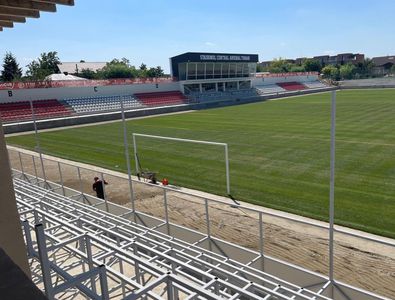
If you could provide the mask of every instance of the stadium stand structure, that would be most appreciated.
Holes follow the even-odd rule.
[[[307,88],[312,89],[318,89],[327,88],[328,86],[323,83],[319,81],[313,81],[311,82],[304,82],[303,85],[305,85]]]
[[[257,90],[260,95],[271,94],[276,94],[286,92],[286,90],[285,89],[281,87],[276,84],[268,84],[270,85],[266,85],[256,86],[256,88]]]
[[[46,291],[51,297],[61,293],[65,296],[85,295],[93,299],[108,299],[122,296],[122,299],[142,299],[146,297],[153,299],[294,299],[329,299],[322,294],[293,284],[250,266],[198,246],[130,221],[126,217],[116,216],[99,209],[104,203],[99,199],[91,206],[61,195],[51,190],[18,178],[14,178],[14,183],[18,208],[23,226],[30,261],[34,268],[33,278],[38,285],[45,285]]]
[[[88,97],[74,98],[64,99],[64,102],[71,106],[73,110],[77,113],[89,113],[94,112],[105,111],[120,110],[121,108],[120,99],[122,98],[125,109],[136,109],[144,107],[133,95],[127,95],[123,96],[111,96]]]
[[[91,299],[238,299],[304,299],[327,300],[331,299],[346,300],[354,299],[363,300],[386,300],[386,298],[337,282],[341,288],[334,298],[330,297],[330,282],[325,276],[300,268],[258,252],[229,243],[210,235],[210,222],[207,223],[207,234],[171,222],[166,208],[164,217],[157,218],[145,213],[100,199],[56,183],[14,169],[13,177],[16,199],[34,281],[38,287],[45,290],[50,299],[68,299],[84,297]],[[206,208],[206,217],[209,219],[209,199],[205,198]],[[167,187],[162,187],[166,200]]]
[[[387,87],[390,88],[394,88],[395,86],[395,77],[385,77],[383,78],[372,78],[368,79],[350,80],[340,81],[339,84],[342,88],[347,88],[351,87],[362,88],[366,87],[369,88],[369,87],[376,88],[374,87],[383,88]]]
[[[161,106],[172,105],[183,104],[187,102],[188,98],[183,95],[180,91],[170,91],[166,92],[162,92],[142,93],[135,93],[136,98],[144,105],[147,106]]]
[[[306,89],[306,86],[304,84],[297,82],[279,82],[281,83],[277,83],[277,85],[284,89],[288,91],[293,91],[302,90]]]
[[[194,102],[199,102],[197,103],[207,102],[224,101],[238,99],[244,99],[258,97],[259,95],[258,91],[254,88],[253,89],[237,90],[233,91],[211,92],[192,92],[187,96]]]
[[[32,101],[35,116],[37,119],[41,119],[59,117],[68,116],[72,114],[72,111],[62,103],[55,99],[51,99],[47,100],[36,100]],[[20,101],[22,102],[0,103],[0,117],[3,122],[7,122],[28,120],[32,120],[32,113],[30,103],[26,101]]]

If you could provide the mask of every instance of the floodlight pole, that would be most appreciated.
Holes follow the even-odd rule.
[[[334,207],[334,200],[335,178],[335,145],[336,123],[336,91],[332,91],[331,104],[331,131],[330,170],[330,197],[329,202],[330,200],[329,215],[329,277],[331,284],[332,292],[333,294],[334,274],[334,212],[335,214]]]
[[[131,171],[128,142],[127,137],[127,130],[125,116],[124,106],[123,102],[123,98],[121,95],[120,98],[121,111],[123,127],[124,142],[124,146],[126,161],[127,164],[128,178],[129,187],[131,200],[131,204],[134,217],[135,217],[135,209],[134,196],[132,183],[131,172]]]

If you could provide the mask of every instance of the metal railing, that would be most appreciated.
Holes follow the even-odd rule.
[[[324,291],[314,292],[297,286],[266,273],[228,259],[222,256],[156,231],[115,216],[63,196],[47,189],[20,179],[14,178],[16,197],[24,231],[29,257],[40,261],[42,278],[46,295],[52,300],[58,293],[81,293],[93,299],[108,299],[117,296],[123,299],[244,299],[316,299],[330,299],[320,294]],[[79,274],[72,277],[70,271]],[[36,238],[31,237],[34,230]],[[68,291],[73,286],[76,290]],[[161,285],[160,290],[154,289]]]
[[[14,163],[14,178],[21,178],[33,184],[45,187],[52,191],[90,205],[95,208],[108,212],[116,213],[123,218],[148,226],[150,230],[161,231],[169,235],[176,235],[179,230],[186,230],[183,236],[193,235],[193,244],[201,246],[208,242],[207,248],[209,252],[214,251],[223,255],[236,266],[235,274],[245,270],[254,274],[268,271],[275,278],[279,278],[270,264],[277,263],[293,271],[291,277],[285,278],[285,282],[294,282],[290,279],[297,274],[307,274],[314,279],[308,284],[304,285],[305,288],[311,285],[321,286],[321,293],[327,293],[330,289],[331,282],[328,277],[309,271],[304,268],[274,258],[265,253],[265,219],[272,217],[297,223],[329,232],[329,225],[304,219],[295,218],[291,216],[255,208],[241,204],[237,205],[233,202],[196,195],[172,187],[155,185],[132,178],[131,181],[134,187],[139,185],[160,190],[163,198],[160,205],[163,205],[164,211],[163,216],[155,216],[143,211],[127,209],[123,206],[112,202],[107,193],[107,189],[104,190],[105,199],[101,200],[91,196],[84,190],[84,181],[81,175],[84,172],[99,173],[102,179],[110,176],[128,182],[127,175],[118,175],[112,172],[108,173],[102,171],[98,172],[76,165],[58,161],[44,157],[42,159],[43,168],[57,171],[58,177],[58,183],[54,183],[46,178],[40,178],[39,173],[41,168],[37,168],[38,155],[23,153],[19,151],[9,150]],[[213,219],[210,213],[212,207],[217,205],[226,206],[245,214],[255,220],[258,228],[257,249],[247,249],[239,245],[216,238],[212,232],[212,225]],[[195,201],[200,201],[204,211],[202,219],[204,230],[197,230],[191,227],[187,228],[185,224],[180,225],[171,220],[169,216],[171,209],[168,202],[168,196],[174,194],[187,197],[193,196]],[[395,247],[395,243],[370,236],[361,235],[356,232],[350,232],[338,226],[334,226],[332,231],[390,247]],[[333,279],[338,289],[345,290],[344,294],[351,293],[369,295],[368,299],[386,299],[385,297],[381,297],[353,287],[348,286]],[[64,183],[64,168],[74,169],[78,176],[74,184],[78,189],[71,189]],[[26,172],[26,161],[31,161],[32,176]],[[246,257],[241,257],[240,253],[250,258],[245,264],[238,261],[245,261]],[[357,299],[359,298],[346,297],[338,299]],[[138,200],[130,194],[130,199]],[[18,160],[19,166],[15,165]],[[236,255],[231,253],[237,251]]]

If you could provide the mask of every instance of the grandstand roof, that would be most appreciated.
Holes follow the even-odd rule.
[[[52,12],[56,12],[56,4],[74,6],[74,0],[9,0],[0,0],[0,31],[3,31],[3,27],[12,28],[16,22],[22,23],[26,23],[26,18],[40,18],[40,11]]]
[[[52,74],[46,77],[45,76],[45,80],[55,81],[64,80],[87,80],[87,79],[79,77],[73,75],[59,74]]]
[[[96,71],[102,69],[105,65],[106,67],[106,62],[61,62],[63,63],[57,65],[61,73],[68,73],[72,74],[77,73],[83,70],[84,69],[88,69],[92,71]]]
[[[258,62],[258,54],[240,54],[218,53],[209,53],[191,52],[187,52],[173,57],[170,59],[184,62],[242,62]]]
[[[372,61],[375,66],[382,66],[388,64],[388,63],[395,64],[395,55],[390,56],[376,57],[372,58]]]

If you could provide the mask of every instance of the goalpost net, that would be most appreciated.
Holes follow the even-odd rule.
[[[228,145],[227,143],[212,142],[210,141],[197,140],[178,138],[162,136],[151,135],[145,134],[133,133],[132,135],[133,137],[134,155],[136,172],[139,173],[141,172],[139,164],[138,145],[137,141],[137,137],[140,137],[165,141],[169,141],[185,143],[196,144],[216,146],[223,148],[225,161],[225,167],[226,187],[226,191],[227,195],[230,195],[230,178]]]

